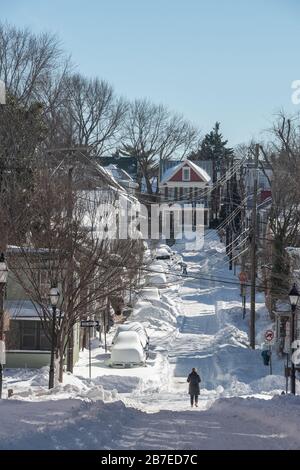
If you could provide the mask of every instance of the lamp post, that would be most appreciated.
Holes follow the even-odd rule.
[[[56,340],[55,336],[56,316],[56,309],[60,295],[60,293],[56,286],[52,286],[50,290],[50,301],[52,308],[52,325],[51,346],[51,356],[50,360],[49,381],[49,389],[53,388],[54,386],[54,366],[55,352]]]
[[[293,357],[293,346],[295,339],[295,318],[296,310],[300,295],[296,285],[295,283],[289,293],[289,298],[291,306],[292,313],[291,320],[291,327],[290,331],[291,337],[291,354]],[[291,393],[295,395],[296,393],[296,382],[295,365],[292,358],[291,365]]]
[[[4,254],[2,253],[1,252],[0,259],[0,341],[4,343],[4,297],[5,287],[7,283],[8,273],[8,269],[5,260]],[[4,359],[0,358],[0,400],[2,397],[2,393],[3,373],[3,360]],[[1,344],[0,348],[3,345]]]

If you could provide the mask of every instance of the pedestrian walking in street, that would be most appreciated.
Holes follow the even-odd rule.
[[[193,367],[191,372],[188,376],[187,381],[189,384],[189,392],[190,398],[191,406],[192,408],[194,404],[194,402],[196,407],[198,407],[198,397],[200,393],[200,385],[201,380],[200,376],[195,368],[194,369]]]

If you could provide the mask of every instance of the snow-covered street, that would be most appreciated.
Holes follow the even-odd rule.
[[[172,411],[163,410],[151,415],[132,408],[128,408],[120,401],[105,404],[100,401],[89,403],[74,399],[34,403],[9,401],[0,403],[1,420],[0,437],[0,449],[91,449],[152,450],[227,449],[298,449],[300,444],[299,431],[300,399],[292,397],[277,397],[265,402],[253,398],[246,400],[237,398],[219,401],[209,410],[200,412],[196,411]]]
[[[84,350],[73,374],[65,374],[65,383],[54,388],[50,393],[47,389],[47,370],[36,371],[6,370],[5,388],[14,388],[14,396],[0,403],[2,422],[0,434],[0,448],[105,449],[274,449],[300,448],[299,431],[300,397],[280,396],[285,388],[284,363],[274,356],[272,376],[268,375],[270,369],[263,365],[260,348],[253,352],[248,346],[248,313],[243,321],[237,277],[228,271],[223,245],[219,242],[214,231],[208,231],[204,249],[199,252],[187,252],[182,244],[176,247],[187,264],[188,276],[182,277],[176,266],[169,266],[162,261],[169,283],[160,292],[160,300],[147,301],[139,298],[132,319],[144,323],[150,336],[150,354],[146,367],[123,369],[111,368],[108,364],[109,355],[94,339],[92,354],[92,379],[88,379],[88,352]],[[190,409],[186,378],[192,367],[196,367],[202,377],[199,409]],[[257,300],[257,344],[262,343],[262,332],[271,326],[262,299]],[[221,281],[212,281],[210,277]]]

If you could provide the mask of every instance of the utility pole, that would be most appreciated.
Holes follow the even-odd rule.
[[[229,266],[229,270],[232,270],[233,268],[234,246],[235,248],[235,217],[231,220],[230,227],[230,249]],[[233,186],[232,181],[233,175],[232,171],[233,165],[233,158],[230,158],[230,170],[231,176],[229,182],[229,191],[228,195],[230,203],[230,213],[232,213],[235,209],[233,202]]]
[[[258,181],[258,176],[257,172],[258,168],[259,148],[259,144],[256,144],[255,149],[255,156],[254,179],[253,204],[252,211],[251,244],[251,265],[250,269],[251,271],[251,297],[250,320],[250,347],[255,350],[255,328],[256,306],[256,284],[257,262],[257,203]]]
[[[73,218],[73,194],[72,190],[73,174],[73,168],[71,167],[68,172],[68,190],[67,213],[69,237],[69,252],[68,273],[68,277],[67,281],[68,287],[68,309],[71,315],[73,315],[74,303],[73,295],[74,281],[73,250],[73,232],[72,228]],[[68,337],[67,356],[67,370],[72,373],[74,364],[73,365],[73,360],[74,338],[73,328],[72,327]]]
[[[226,248],[226,253],[229,257],[229,270],[230,268],[230,253],[231,247],[230,243],[232,238],[230,232],[230,227],[228,222],[226,225],[225,231],[226,229],[226,242],[225,240]],[[228,172],[227,174],[226,188],[226,192],[225,207],[226,207],[225,216],[226,219],[230,217],[230,213],[229,196],[229,185]]]
[[[4,339],[4,304],[4,285],[2,282],[0,285],[0,340],[1,342],[0,349],[4,343],[2,343]],[[2,359],[0,356],[0,400],[2,397],[2,393],[3,373],[3,368]],[[1,352],[0,350],[0,354],[1,356]]]

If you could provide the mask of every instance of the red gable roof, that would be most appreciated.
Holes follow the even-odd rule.
[[[177,171],[170,180],[172,182],[179,182],[183,181],[183,168],[190,168],[190,181],[193,182],[203,182],[203,180],[189,165],[185,165]]]

